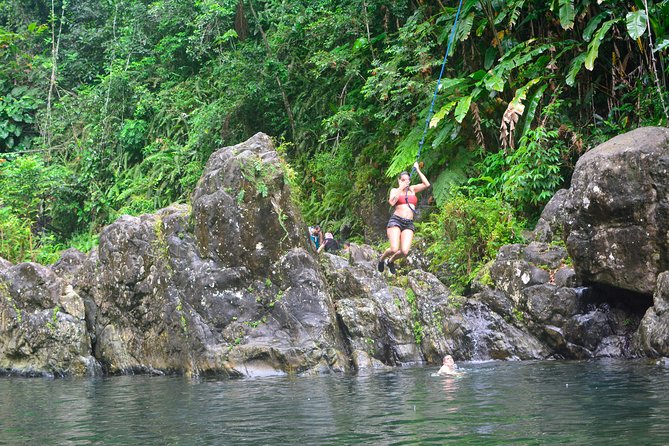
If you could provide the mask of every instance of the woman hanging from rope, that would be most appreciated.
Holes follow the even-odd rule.
[[[410,185],[411,177],[407,171],[401,173],[398,179],[399,187],[391,189],[388,201],[390,205],[395,207],[394,212],[387,224],[387,235],[390,243],[390,247],[384,251],[379,260],[378,265],[379,272],[383,272],[386,260],[388,268],[391,274],[396,274],[394,261],[407,256],[411,246],[415,230],[413,220],[418,199],[416,194],[428,188],[430,183],[420,169],[419,163],[415,162],[414,167],[422,182],[422,184]]]

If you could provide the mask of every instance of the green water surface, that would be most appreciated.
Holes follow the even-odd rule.
[[[646,361],[603,361],[587,362],[492,362],[460,365],[466,374],[455,379],[432,376],[437,367],[411,367],[351,376],[272,377],[236,380],[145,376],[75,379],[0,378],[0,445],[408,445],[419,444],[488,445],[669,445],[669,368]]]

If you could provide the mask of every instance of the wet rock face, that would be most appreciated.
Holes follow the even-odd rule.
[[[0,373],[37,376],[72,375],[96,374],[97,364],[90,354],[90,341],[86,330],[83,301],[71,287],[47,268],[33,263],[25,263],[0,269]]]
[[[216,261],[225,266],[245,266],[251,271],[267,270],[282,253],[294,247],[306,247],[306,237],[300,230],[302,226],[290,198],[290,192],[281,163],[270,139],[266,134],[258,133],[246,142],[217,151],[210,158],[192,196],[194,235],[202,256]]]
[[[439,364],[445,354],[451,354],[458,360],[503,359],[536,359],[549,357],[550,353],[536,338],[514,326],[494,311],[485,303],[476,301],[468,302],[463,296],[452,296],[449,290],[432,274],[419,270],[410,271],[406,277],[393,278],[394,285],[389,285],[384,275],[377,272],[374,266],[359,262],[344,263],[335,256],[325,255],[327,281],[334,300],[341,331],[344,333],[349,352],[357,369],[414,363],[426,363]]]
[[[638,348],[645,354],[652,357],[665,357],[669,356],[669,272],[664,272],[658,275],[656,288],[653,297],[653,306],[647,310],[641,322],[635,341]]]
[[[223,149],[213,154],[193,194],[192,214],[186,206],[171,206],[155,214],[138,217],[123,217],[102,231],[98,253],[88,261],[77,282],[87,303],[89,324],[95,355],[110,373],[172,371],[189,374],[218,373],[232,375],[259,375],[348,369],[348,362],[343,354],[329,299],[313,254],[306,250],[306,230],[290,200],[290,193],[279,160],[267,135],[258,134],[245,143]]]
[[[573,259],[577,275],[586,283],[600,283],[648,295],[653,293],[657,275],[661,272],[669,269],[669,241],[665,235],[669,229],[669,128],[648,127],[638,129],[614,138],[588,152],[578,160],[564,206],[564,235],[569,253]]]
[[[479,292],[472,297],[486,305],[524,335],[518,338],[528,341],[535,340],[524,351],[528,357],[538,358],[547,356],[569,359],[581,359],[601,357],[630,357],[638,355],[633,343],[634,331],[639,324],[640,318],[634,306],[625,305],[618,292],[614,297],[606,295],[614,290],[579,288],[574,269],[564,264],[566,254],[565,249],[543,243],[534,242],[528,245],[509,245],[501,248],[496,260],[488,267],[487,276],[483,273],[473,287]],[[495,327],[494,331],[504,344],[503,329]],[[513,351],[507,348],[501,351]]]

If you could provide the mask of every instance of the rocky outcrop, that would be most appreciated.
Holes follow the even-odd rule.
[[[484,303],[496,313],[512,323],[515,328],[525,334],[526,338],[535,338],[543,349],[555,357],[570,359],[581,359],[599,357],[632,357],[638,353],[633,344],[634,331],[639,325],[640,315],[619,301],[608,299],[603,291],[578,286],[574,269],[564,263],[568,260],[566,251],[562,247],[536,242],[527,245],[520,244],[504,246],[493,263],[480,275],[474,285],[478,292],[472,297]],[[541,358],[541,353],[533,356]]]
[[[603,284],[647,295],[652,295],[658,274],[669,269],[669,240],[666,236],[669,228],[669,128],[645,127],[616,137],[585,153],[577,162],[569,191],[562,207],[564,235],[569,253],[573,260],[577,274],[584,283]]]
[[[86,330],[84,304],[80,296],[75,292],[70,284],[56,276],[49,268],[33,263],[24,263],[14,266],[5,265],[0,271],[0,372],[28,375],[72,375],[94,374],[99,368],[91,354],[90,339]]]
[[[383,365],[398,365],[416,363],[439,363],[445,354],[450,354],[461,360],[512,359],[534,359],[550,357],[551,353],[536,339],[511,324],[481,301],[469,301],[461,296],[455,296],[433,275],[420,270],[411,270],[406,277],[395,277],[389,285],[385,276],[378,273],[372,265],[349,262],[339,257],[326,254],[325,269],[330,290],[333,294],[339,324],[347,343],[347,350],[352,357],[357,369],[373,368]]]
[[[221,374],[231,376],[321,373],[372,369],[419,363],[437,364],[446,353],[460,360],[620,357],[669,355],[668,276],[656,273],[665,267],[665,201],[661,151],[643,145],[635,157],[622,138],[609,149],[598,149],[579,164],[571,190],[558,192],[546,209],[535,231],[537,242],[502,247],[496,259],[480,272],[469,297],[455,296],[434,276],[419,269],[392,278],[375,270],[378,253],[369,246],[352,244],[346,257],[314,252],[307,241],[306,228],[291,200],[291,193],[283,166],[267,136],[260,133],[244,143],[217,151],[210,159],[188,205],[174,205],[153,214],[122,217],[102,231],[98,248],[87,255],[69,249],[51,268],[29,263],[15,265],[0,259],[0,372],[39,375],[147,373]],[[614,175],[638,182],[639,191],[619,189],[631,209],[614,203]],[[643,230],[655,237],[655,241],[624,237]],[[546,242],[564,236],[567,249]],[[417,255],[411,265],[418,268],[425,262]],[[633,272],[626,271],[616,262],[629,262]],[[622,174],[623,160],[632,167]],[[606,212],[616,213],[607,224]],[[600,179],[591,164],[603,171]],[[644,295],[654,289],[653,301]],[[651,129],[653,136],[664,131]]]
[[[642,320],[635,340],[639,349],[648,356],[655,357],[665,357],[669,356],[669,272],[662,272],[657,279],[657,285],[653,297],[653,306],[647,310]]]
[[[221,373],[232,375],[253,375],[347,369],[348,362],[342,352],[339,333],[331,322],[334,318],[332,304],[329,300],[313,254],[307,251],[306,239],[300,230],[303,226],[291,201],[282,166],[267,135],[259,134],[245,143],[217,151],[210,159],[192,197],[192,211],[186,206],[173,206],[155,214],[138,217],[125,216],[102,231],[97,255],[90,259],[77,284],[88,305],[88,319],[95,355],[110,373],[172,371],[190,374]]]
[[[607,321],[600,312],[588,313],[591,317],[585,322],[582,317],[573,318],[568,328],[581,340],[587,332],[602,339],[600,351],[611,355],[634,354],[654,356],[669,355],[668,337],[669,321],[664,315],[665,273],[669,268],[669,184],[669,128],[645,127],[616,137],[587,152],[577,162],[569,189],[558,192],[545,208],[535,231],[535,237],[539,240],[562,238],[573,261],[577,282],[591,286],[598,302],[613,302],[616,313]],[[581,342],[591,348],[593,340]]]

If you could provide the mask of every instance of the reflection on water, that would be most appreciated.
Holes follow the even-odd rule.
[[[466,374],[456,378],[431,376],[438,368],[408,368],[357,376],[286,377],[238,380],[191,380],[186,378],[134,376],[90,379],[53,380],[8,378],[0,379],[0,445],[240,445],[327,445],[356,444],[385,445],[424,444],[547,444],[669,444],[669,403],[665,397],[665,389],[669,388],[669,369],[644,362],[601,361],[597,362],[537,362],[461,364]]]

